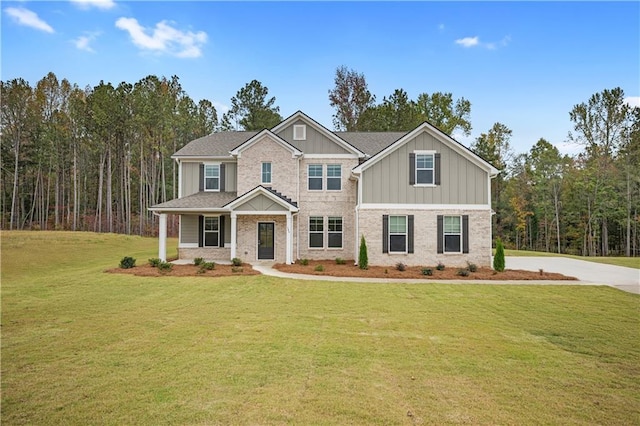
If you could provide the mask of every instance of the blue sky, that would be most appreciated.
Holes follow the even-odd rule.
[[[578,149],[565,143],[571,127],[569,112],[575,104],[586,102],[593,93],[621,86],[631,105],[640,105],[640,2],[220,2],[78,0],[74,1],[1,1],[1,77],[3,81],[21,77],[34,84],[50,71],[81,86],[95,86],[102,80],[116,85],[122,81],[134,83],[150,74],[169,77],[177,74],[184,89],[195,100],[208,99],[216,105],[220,117],[236,92],[254,78],[266,85],[284,117],[301,110],[332,130],[332,113],[328,98],[337,66],[344,65],[365,74],[371,92],[380,100],[398,88],[404,88],[412,99],[420,93],[451,92],[455,98],[464,97],[471,102],[472,135],[455,137],[466,145],[499,121],[514,131],[511,142],[515,152],[527,152],[542,136],[567,153],[575,153]]]

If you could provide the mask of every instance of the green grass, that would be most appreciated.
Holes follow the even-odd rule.
[[[2,232],[2,424],[10,424],[598,424],[637,424],[640,414],[640,297],[607,287],[409,284],[364,284],[298,281],[259,276],[218,278],[148,278],[102,273],[128,254],[142,263],[157,255],[156,239],[83,233]]]
[[[559,256],[593,262],[640,269],[640,257],[598,257],[582,256],[563,254],[551,253],[535,251],[519,250],[505,250],[505,256],[531,256],[546,257]]]

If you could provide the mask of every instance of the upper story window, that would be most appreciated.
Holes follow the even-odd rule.
[[[320,164],[309,164],[308,167],[308,190],[323,190],[323,166]]]
[[[434,184],[434,154],[422,154],[416,153],[415,182],[417,184]]]
[[[204,164],[204,191],[220,191],[220,164]]]
[[[327,167],[327,190],[341,190],[341,164],[328,164]]]
[[[462,237],[461,216],[444,216],[443,218],[444,222],[443,225],[444,231],[444,253],[460,253],[462,245],[461,243]]]
[[[294,125],[293,128],[293,140],[306,140],[306,125]]]
[[[261,183],[264,184],[271,184],[272,182],[272,166],[271,162],[263,162],[261,165]]]

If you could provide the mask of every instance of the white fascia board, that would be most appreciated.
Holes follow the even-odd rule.
[[[360,158],[364,158],[366,155],[355,147],[344,140],[311,118],[301,111],[298,111],[271,129],[272,132],[276,133],[280,131],[297,120],[302,120],[319,132],[323,134],[340,146],[349,151],[355,154]]]
[[[362,210],[392,210],[390,209],[399,210],[479,210],[477,211],[485,210],[490,211],[491,207],[485,204],[403,204],[381,203],[363,203],[358,206]]]
[[[359,158],[357,154],[303,154],[303,158],[308,159],[357,159]]]
[[[228,213],[230,210],[226,208],[155,208],[151,207],[147,209],[152,212],[163,213],[177,214],[186,213]]]
[[[173,155],[171,158],[175,160],[187,162],[191,161],[192,162],[213,162],[217,161],[219,162],[223,161],[228,162],[231,160],[235,161],[235,158],[230,155],[224,156],[212,156],[206,155],[196,156],[190,155],[192,156],[177,156]]]
[[[226,204],[225,208],[232,211],[239,205],[240,205],[256,196],[261,194],[287,209],[287,211],[294,212],[298,212],[298,208],[287,202],[261,186],[258,186],[232,201]]]
[[[237,157],[241,157],[241,152],[254,144],[263,137],[266,136],[270,138],[275,142],[292,152],[292,158],[302,155],[302,152],[286,141],[268,129],[265,129],[260,132],[242,144],[230,151],[230,155]]]

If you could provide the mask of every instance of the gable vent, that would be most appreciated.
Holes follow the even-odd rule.
[[[293,128],[293,139],[296,140],[306,140],[306,125],[294,125]]]

